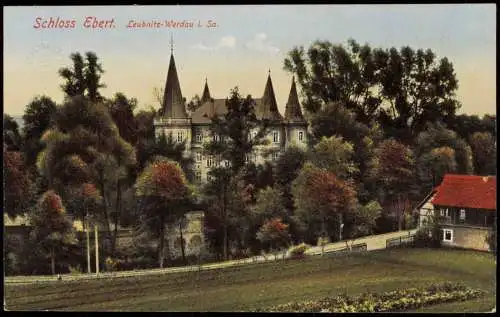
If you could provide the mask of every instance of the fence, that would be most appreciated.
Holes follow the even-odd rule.
[[[358,252],[367,251],[367,244],[365,243],[361,243],[352,245],[351,250],[350,251],[348,247],[343,247],[343,248],[326,250],[322,253],[325,255],[333,255],[331,256],[339,255],[343,254],[347,252]],[[322,254],[321,250],[313,253],[309,253],[309,255],[320,255]]]
[[[409,235],[407,236],[403,236],[395,238],[387,239],[386,242],[386,248],[404,247],[413,246],[414,246],[415,240],[415,235]]]

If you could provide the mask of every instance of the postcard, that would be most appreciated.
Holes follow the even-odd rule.
[[[494,4],[404,5],[46,6],[12,6],[4,8],[4,146],[4,309],[10,311],[315,312],[496,312],[496,20]]]

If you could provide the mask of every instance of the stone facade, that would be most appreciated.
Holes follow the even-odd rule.
[[[492,229],[483,227],[475,227],[455,225],[443,225],[442,228],[444,230],[451,230],[451,234],[452,238],[451,241],[442,240],[442,244],[445,246],[456,247],[484,251],[489,251],[489,246],[487,242],[487,238],[490,233]]]

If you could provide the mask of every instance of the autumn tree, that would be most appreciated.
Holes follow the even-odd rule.
[[[320,169],[309,163],[306,163],[296,179],[293,183],[292,191],[296,207],[295,216],[301,220],[302,229],[306,232],[306,240],[310,241],[319,236],[323,238],[334,236],[338,231],[340,220],[344,214],[349,213],[356,207],[357,202],[355,190],[351,184],[340,179],[334,174],[323,169]]]
[[[33,229],[30,233],[30,239],[36,242],[37,247],[43,249],[50,259],[52,275],[56,273],[56,259],[61,257],[71,246],[76,244],[76,240],[71,222],[66,218],[65,209],[62,203],[60,196],[50,189],[42,196],[30,215],[30,223]]]
[[[478,175],[496,175],[496,142],[492,134],[488,132],[476,132],[470,136],[469,144],[470,144],[473,153],[474,163],[474,169]]]
[[[371,162],[370,175],[373,181],[379,185],[379,196],[383,206],[397,216],[398,230],[402,229],[403,218],[404,213],[408,211],[410,198],[414,191],[414,158],[411,149],[407,146],[393,139],[389,139],[382,142],[375,151],[375,155]]]
[[[34,188],[34,183],[26,168],[21,152],[7,151],[7,148],[4,144],[3,155],[4,187],[4,212],[6,212],[9,217],[14,218],[18,215],[26,213],[32,202],[35,195]]]
[[[190,197],[190,190],[185,176],[179,164],[173,161],[167,160],[157,160],[147,166],[139,176],[135,185],[137,197],[139,198],[142,212],[142,221],[149,227],[156,231],[159,238],[158,258],[160,267],[162,268],[165,256],[164,252],[165,230],[166,223],[173,223],[181,217],[186,210],[185,208]],[[169,244],[167,240],[167,249]]]
[[[290,236],[288,232],[288,225],[282,222],[281,218],[272,218],[264,222],[257,233],[257,239],[264,244],[268,244],[274,250],[287,247],[290,239]]]

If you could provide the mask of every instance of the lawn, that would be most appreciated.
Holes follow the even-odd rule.
[[[116,311],[248,311],[253,309],[345,293],[352,295],[368,292],[382,292],[411,287],[424,287],[434,282],[460,282],[470,287],[484,290],[487,294],[480,298],[464,302],[449,303],[431,306],[419,311],[440,312],[452,311],[467,312],[489,311],[495,306],[496,290],[496,265],[491,254],[471,251],[455,250],[395,249],[325,258],[319,257],[249,265],[197,273],[179,273],[150,276],[53,283],[26,285],[6,285],[4,291],[7,310],[62,310],[91,311],[95,310]]]

